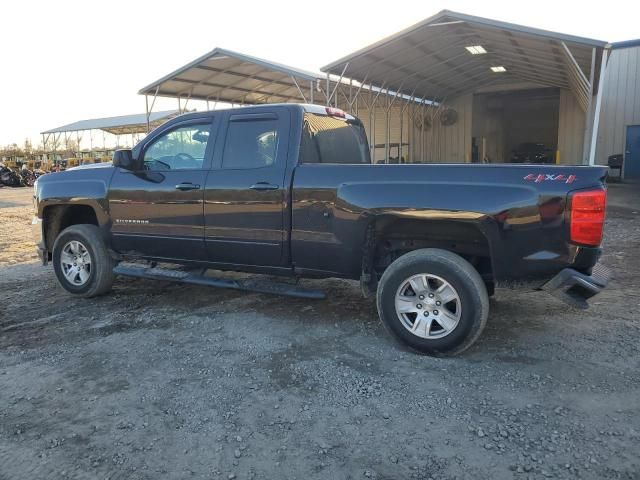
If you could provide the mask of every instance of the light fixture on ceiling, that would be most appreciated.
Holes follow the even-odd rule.
[[[472,46],[466,46],[465,49],[473,55],[486,54],[487,52],[485,48],[483,46],[479,45],[474,45]]]
[[[490,67],[491,71],[495,73],[499,73],[506,72],[506,68],[503,66],[494,66]]]

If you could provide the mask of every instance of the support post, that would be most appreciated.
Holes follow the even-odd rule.
[[[588,100],[588,105],[587,110],[585,113],[585,122],[583,144],[582,164],[584,160],[589,152],[591,128],[593,124],[593,95],[595,75],[596,58],[597,52],[595,46],[592,50],[589,85]]]
[[[609,53],[610,47],[608,44],[603,51],[601,60],[599,81],[593,123],[591,139],[589,150],[588,165],[595,165],[595,159],[597,143],[597,139],[599,124],[601,108],[605,79],[605,74]]]
[[[294,83],[300,95],[305,103],[307,103],[307,101],[306,97],[303,92],[303,91],[300,86],[296,79],[293,75],[290,75],[290,77]]]
[[[150,117],[148,100],[148,96],[149,95],[145,94],[145,105],[146,121],[146,125],[147,135],[150,131]]]
[[[349,65],[348,61],[345,65],[337,82],[336,85],[331,93],[328,98],[328,106],[331,106],[331,100],[336,92],[338,87],[341,83],[345,73]],[[327,72],[327,93],[329,93],[329,75]],[[337,107],[337,96],[336,94],[335,106]]]
[[[329,95],[330,85],[329,73],[327,73],[326,76],[326,90],[325,94],[326,100],[326,106],[330,106],[330,99]]]

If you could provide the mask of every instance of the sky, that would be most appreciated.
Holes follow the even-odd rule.
[[[221,47],[316,72],[326,64],[422,20],[444,9],[605,41],[617,41],[640,38],[640,3],[629,0],[589,1],[538,0],[534,2],[478,0],[362,2],[325,0],[312,2],[267,0],[230,2],[187,0],[178,2],[130,0],[90,1],[64,1],[4,0],[0,5],[0,85],[0,147],[12,143],[23,144],[26,137],[39,144],[41,131],[84,119],[145,112],[144,97],[136,94],[138,90],[216,47]],[[160,99],[153,110],[176,109],[176,99]]]

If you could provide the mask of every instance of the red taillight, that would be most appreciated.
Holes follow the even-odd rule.
[[[598,246],[601,242],[605,217],[606,197],[606,190],[594,190],[572,193],[571,198],[570,223],[570,238],[573,243],[592,246]]]
[[[338,108],[331,107],[327,107],[325,108],[327,115],[334,117],[345,118],[346,118],[346,113],[342,110]]]

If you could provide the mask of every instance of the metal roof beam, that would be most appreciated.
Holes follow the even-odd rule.
[[[387,57],[383,56],[378,56],[373,53],[368,55],[375,61],[359,68],[352,65],[350,76],[356,78],[353,76],[360,73],[364,73],[364,69],[371,71],[372,68],[385,61]],[[417,62],[424,62],[425,58],[435,57],[439,53],[433,52],[429,54],[426,54],[422,57],[408,63],[407,65],[411,65]],[[424,44],[432,42],[433,40],[430,36],[425,39],[415,43],[414,48]],[[450,34],[446,34],[441,37],[446,38],[453,36]]]
[[[210,82],[204,82],[200,84],[220,89],[217,91],[232,90],[239,91],[245,93],[253,93],[260,94],[268,96],[279,96],[282,98],[286,98],[281,95],[271,92],[258,90],[248,89],[231,85],[217,84]],[[172,81],[182,82],[187,83],[198,83],[197,81],[175,77]],[[215,94],[209,94],[209,96],[213,96]],[[194,96],[193,98],[199,98]]]
[[[578,80],[587,87],[589,87],[589,81],[567,46],[563,41],[561,44],[562,45],[566,60],[572,67],[577,76]]]
[[[529,81],[537,83],[541,85],[545,85],[555,87],[567,89],[569,88],[567,84],[558,82],[554,80],[546,80],[542,81],[538,78],[534,77],[530,75],[525,72],[514,70],[512,72],[513,76]]]
[[[581,107],[585,113],[588,111],[590,100],[590,93],[592,90],[592,86],[582,71],[566,44],[562,41],[563,52],[565,56],[566,67],[567,71],[570,75],[570,81],[571,89]]]
[[[521,47],[531,50],[538,50],[546,52],[549,50],[548,45],[556,45],[560,43],[552,39],[547,39],[531,37],[527,36],[523,37],[514,35],[513,36],[526,44]],[[473,26],[470,25],[465,28],[478,36],[480,36],[489,41],[505,44],[503,34],[497,34],[498,31],[494,30],[479,30]],[[585,47],[585,51],[584,60],[587,61],[586,51],[590,51],[591,47]],[[590,62],[590,57],[588,59]]]
[[[532,62],[536,63],[552,63],[557,67],[559,71],[564,72],[565,61],[561,53],[558,48],[558,44],[551,40],[541,46],[536,46],[535,48],[523,46],[527,51],[527,55]],[[492,36],[491,40],[484,45],[490,55],[494,51],[502,55],[519,55],[513,49],[514,46]],[[482,35],[480,32],[478,35]]]
[[[262,71],[255,75],[247,74],[239,72],[232,71],[229,69],[223,69],[202,65],[198,65],[194,68],[210,71],[214,71],[223,74],[240,77],[246,79],[253,79],[258,80],[262,82],[272,83],[280,85],[286,85],[290,86],[292,85],[281,80],[275,80],[260,76],[266,70],[262,70]],[[241,63],[231,68],[234,68],[243,64]],[[294,78],[291,74],[289,77]],[[214,80],[215,76],[214,78],[209,80]]]
[[[223,69],[217,69],[218,71],[206,77],[199,81],[197,85],[207,82],[214,81],[214,79],[227,72]],[[241,60],[228,69],[236,68],[242,65],[245,62]],[[177,93],[178,98],[189,90],[184,90]],[[196,65],[192,68],[201,68],[204,66]],[[192,93],[195,86],[190,89]],[[210,59],[216,58],[215,56]]]

